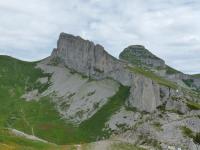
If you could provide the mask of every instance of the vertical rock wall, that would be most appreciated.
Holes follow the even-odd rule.
[[[131,86],[130,96],[128,100],[130,107],[136,107],[140,110],[151,112],[155,110],[157,106],[161,105],[160,94],[160,86],[156,83],[152,81],[152,80],[141,75],[137,75],[131,72],[126,68],[127,64],[115,58],[106,52],[102,46],[97,44],[97,45],[90,41],[82,39],[81,37],[77,37],[66,33],[61,33],[59,39],[57,43],[57,48],[52,51],[51,59],[59,58],[60,62],[64,63],[67,67],[72,69],[78,72],[93,78],[98,79],[108,78],[112,78],[117,81],[126,86]]]

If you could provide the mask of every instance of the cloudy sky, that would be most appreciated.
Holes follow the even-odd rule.
[[[56,44],[60,32],[65,32],[81,36],[87,39],[91,40],[104,46],[106,50],[110,52],[113,56],[117,57],[122,50],[129,45],[139,44],[143,45],[157,55],[165,60],[170,65],[186,73],[200,73],[200,0],[112,0],[27,0],[0,0],[0,54],[10,55],[25,60],[38,60],[49,55]]]

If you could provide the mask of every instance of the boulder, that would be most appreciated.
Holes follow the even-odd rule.
[[[146,78],[142,76],[136,76],[133,81],[131,87],[131,93],[128,101],[129,103],[129,107],[135,107],[141,111],[153,112],[156,108],[157,106],[161,105],[160,96],[160,89],[159,85],[155,83],[150,79]]]

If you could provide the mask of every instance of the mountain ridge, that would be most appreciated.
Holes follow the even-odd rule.
[[[176,72],[172,68],[170,78],[164,76],[160,76],[156,69],[143,67],[115,58],[106,52],[103,47],[90,41],[77,36],[61,33],[57,43],[57,48],[55,48],[50,56],[40,61],[32,63],[21,62],[11,58],[0,57],[0,79],[1,83],[0,88],[0,102],[4,107],[0,111],[0,128],[6,127],[17,129],[29,134],[34,134],[38,137],[57,144],[73,144],[98,141],[106,139],[112,141],[112,138],[116,138],[123,143],[124,141],[132,143],[138,146],[156,149],[165,149],[169,147],[197,150],[193,148],[198,146],[199,127],[200,121],[199,117],[200,103],[200,93],[194,85],[198,80],[193,81],[189,80],[178,82],[173,81],[181,75],[174,75]]]

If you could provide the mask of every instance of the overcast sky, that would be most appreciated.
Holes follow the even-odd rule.
[[[53,48],[56,47],[56,43],[60,32],[64,32],[76,35],[79,35],[87,39],[91,40],[104,46],[106,50],[116,57],[117,57],[122,50],[129,45],[139,44],[143,45],[152,52],[164,59],[166,63],[186,73],[200,73],[200,0],[56,0],[0,0],[0,54],[10,55],[25,60],[38,60],[47,56],[49,56]]]

